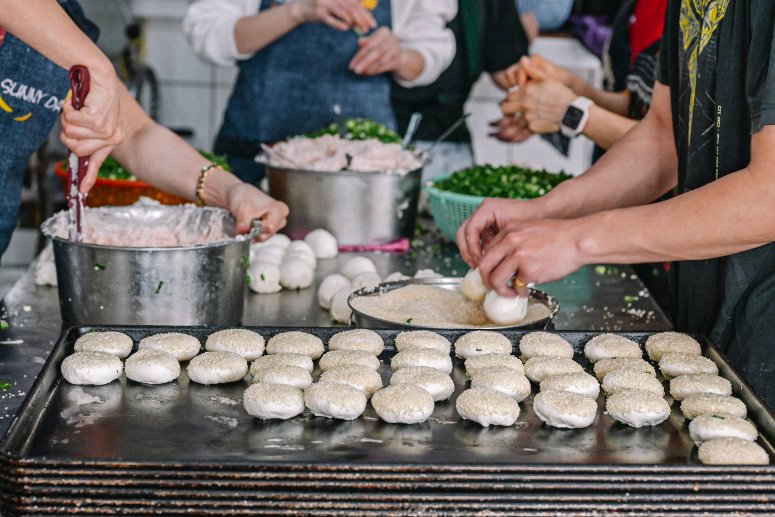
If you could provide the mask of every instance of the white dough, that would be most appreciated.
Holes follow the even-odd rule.
[[[586,343],[584,353],[589,360],[594,363],[600,360],[617,357],[625,357],[642,358],[642,351],[638,344],[624,336],[607,333],[595,336]]]
[[[485,355],[471,357],[465,360],[465,364],[466,374],[471,378],[478,371],[484,368],[495,367],[504,367],[512,369],[520,373],[524,373],[524,366],[520,359],[515,356],[508,354],[487,354]]]
[[[249,415],[263,419],[289,419],[301,414],[305,408],[303,391],[291,386],[278,384],[253,384],[245,390],[243,397],[243,406]]]
[[[512,426],[518,418],[520,413],[519,405],[516,400],[506,395],[487,388],[472,388],[464,391],[456,400],[456,410],[462,418],[476,422],[485,427],[491,425]]]
[[[538,417],[549,426],[560,428],[584,428],[590,426],[593,422],[597,413],[598,403],[593,399],[577,393],[567,391],[551,390],[539,392],[533,399],[533,410]]]
[[[474,374],[471,380],[471,388],[477,387],[488,388],[505,394],[519,402],[530,396],[532,390],[530,382],[524,374],[508,367],[500,367],[497,366],[480,369]]]
[[[394,342],[396,350],[400,352],[407,349],[414,348],[429,348],[437,350],[446,354],[450,354],[451,344],[449,340],[443,336],[435,332],[427,330],[417,330],[415,331],[407,331],[401,332],[395,337]]]
[[[362,289],[372,290],[379,286],[381,282],[381,277],[377,273],[373,272],[366,272],[358,274],[352,281],[352,285],[355,290]]]
[[[755,443],[737,438],[720,438],[705,442],[699,447],[698,454],[699,459],[703,464],[720,465],[769,465],[769,454],[762,447]]]
[[[291,250],[289,249],[284,258],[284,262],[290,258],[299,259],[305,263],[310,268],[314,271],[317,267],[317,259],[313,251],[305,248],[296,248],[298,249]]]
[[[692,374],[703,373],[718,374],[718,366],[711,359],[701,356],[692,354],[669,352],[663,354],[659,362],[659,367],[662,374],[668,379],[679,376]]]
[[[684,375],[673,378],[670,382],[669,392],[677,402],[690,396],[702,393],[710,393],[719,395],[732,396],[732,386],[730,381],[714,374],[706,373]]]
[[[353,420],[359,417],[365,410],[367,402],[366,397],[362,391],[345,384],[326,382],[318,382],[309,387],[304,393],[305,405],[317,416],[347,420]]]
[[[624,389],[611,394],[606,401],[606,413],[615,419],[632,427],[639,428],[645,426],[654,426],[667,420],[670,414],[670,407],[666,400],[661,396],[652,392],[635,389]]]
[[[538,356],[530,359],[525,363],[524,368],[525,374],[531,381],[539,383],[548,377],[579,372],[583,371],[582,366],[569,358],[552,356]]]
[[[357,276],[362,273],[368,272],[377,273],[376,268],[373,262],[368,258],[360,256],[355,256],[347,261],[342,268],[342,274],[352,281]]]
[[[600,391],[600,385],[595,377],[585,372],[574,373],[552,376],[546,378],[540,382],[540,390],[545,391],[554,390],[572,392],[595,400],[599,395]]]
[[[339,323],[348,324],[351,322],[352,313],[352,309],[349,304],[349,297],[355,290],[351,287],[344,287],[336,292],[332,298],[331,305],[329,312],[332,320]]]
[[[345,384],[355,388],[361,390],[367,398],[372,396],[372,394],[383,387],[382,379],[379,373],[375,370],[369,367],[356,364],[337,366],[323,372],[318,382],[329,382]]]
[[[734,397],[704,393],[703,394],[693,395],[686,398],[681,402],[681,410],[685,417],[690,420],[705,414],[730,414],[741,418],[745,418],[747,414],[747,406],[739,399]]]
[[[292,241],[289,237],[283,234],[276,233],[261,244],[265,247],[275,247],[280,249],[285,250],[289,247]]]
[[[560,335],[542,331],[537,331],[528,333],[522,337],[519,343],[519,349],[522,359],[525,360],[535,357],[542,356],[555,356],[572,358],[574,355],[574,348],[563,338]]]
[[[127,358],[125,365],[125,373],[127,378],[136,382],[150,384],[163,384],[176,380],[180,372],[180,365],[177,359],[170,354],[162,351],[150,349],[142,349]]]
[[[248,286],[253,292],[260,294],[269,294],[281,291],[282,287],[280,283],[280,268],[276,264],[259,260],[254,260],[250,265],[248,271],[250,279]]]
[[[618,357],[617,358],[603,359],[594,364],[594,371],[595,375],[599,381],[602,381],[607,374],[617,369],[625,367],[631,367],[639,369],[643,371],[649,371],[652,375],[656,376],[656,372],[653,366],[643,359],[642,358]]]
[[[400,272],[396,271],[388,275],[384,278],[384,283],[402,281],[412,278]]]
[[[317,296],[320,307],[324,309],[329,310],[331,307],[332,300],[337,291],[344,288],[351,288],[351,283],[347,278],[339,274],[331,274],[324,279],[319,286]]]
[[[188,375],[191,381],[207,385],[235,382],[243,379],[248,371],[247,359],[237,354],[230,352],[206,352],[193,358],[189,363],[187,369]]]
[[[528,297],[524,296],[506,297],[498,295],[495,291],[489,290],[484,298],[483,307],[488,318],[493,322],[499,325],[513,325],[523,320],[527,314]]]
[[[280,354],[267,355],[259,357],[250,365],[250,373],[254,375],[259,370],[265,368],[271,368],[279,366],[293,366],[305,369],[309,372],[313,372],[314,365],[311,357],[305,354],[291,353],[278,353]]]
[[[87,333],[81,336],[75,341],[74,348],[75,352],[87,351],[108,353],[122,359],[126,358],[132,351],[133,345],[132,339],[127,335],[120,332],[112,331],[96,331]]]
[[[334,335],[329,339],[328,346],[328,350],[359,350],[368,352],[376,356],[380,355],[384,349],[384,342],[381,336],[377,332],[367,329],[352,329],[354,330],[343,331]]]
[[[460,287],[460,292],[468,299],[475,302],[482,302],[487,294],[487,288],[484,284],[478,268],[475,268],[468,271],[461,282]]]
[[[449,355],[434,349],[411,348],[400,352],[394,355],[391,360],[391,369],[394,371],[407,367],[414,366],[424,366],[437,369],[449,375],[452,371],[453,367],[451,358]]]
[[[439,274],[439,273],[432,269],[421,269],[415,272],[413,279],[436,278],[440,278],[444,275]]]
[[[265,247],[259,249],[254,252],[251,258],[251,262],[266,262],[278,266],[281,264],[285,255],[285,251],[283,248],[275,247]]]
[[[466,359],[470,357],[495,353],[504,354],[512,354],[512,343],[505,335],[492,331],[473,331],[465,334],[457,339],[455,343],[455,356]]]
[[[623,367],[608,373],[603,380],[602,387],[606,394],[611,394],[621,390],[634,389],[652,392],[660,396],[664,396],[664,388],[660,381],[649,371],[628,367]]]
[[[93,351],[79,351],[65,358],[61,365],[61,373],[67,382],[78,385],[103,385],[111,382],[119,378],[123,370],[123,363],[117,356],[105,352]]]
[[[262,368],[256,371],[253,375],[253,383],[278,384],[289,385],[301,390],[308,388],[312,383],[312,378],[310,374],[306,369],[294,366],[274,366],[276,367]]]
[[[648,337],[645,345],[645,349],[650,359],[654,361],[658,362],[665,353],[673,352],[688,353],[694,355],[701,355],[701,345],[693,338],[685,334],[670,331],[654,334]]]
[[[198,354],[201,349],[201,345],[198,339],[193,336],[181,333],[173,332],[152,335],[142,339],[139,343],[138,349],[151,349],[158,350],[169,353],[179,361],[185,361],[189,360]]]
[[[338,254],[338,243],[334,235],[324,229],[314,229],[305,236],[304,241],[313,249],[315,256],[319,259],[324,259],[336,257]]]
[[[254,360],[264,353],[265,345],[264,337],[257,333],[246,329],[234,328],[215,332],[209,335],[205,344],[206,351],[223,352],[231,352],[239,355],[250,361]]]
[[[706,441],[719,438],[736,438],[754,442],[758,434],[755,426],[747,420],[733,415],[725,414],[714,415],[699,415],[689,423],[689,431],[691,439],[698,445]]]
[[[308,262],[295,255],[288,255],[283,261],[280,266],[280,282],[282,286],[288,289],[305,289],[312,285],[314,278],[314,268],[309,266]]]
[[[285,354],[289,353],[305,355],[314,360],[320,358],[325,349],[322,340],[316,336],[305,332],[295,331],[288,331],[274,335],[267,344],[267,354]]]
[[[434,409],[434,401],[431,395],[425,390],[417,386],[409,384],[390,385],[374,393],[371,403],[379,417],[385,422],[392,423],[414,424],[426,421]]]
[[[308,243],[303,240],[293,240],[286,249],[286,254],[289,254],[298,252],[307,253],[311,253],[314,257],[314,251],[312,247]]]
[[[455,386],[453,381],[449,375],[437,369],[423,366],[413,366],[399,369],[393,373],[390,379],[390,385],[395,385],[408,384],[420,387],[429,393],[435,401],[447,400],[454,392]]]
[[[359,365],[376,370],[380,367],[380,361],[376,356],[369,352],[361,350],[333,350],[324,354],[320,359],[319,366],[322,371],[326,371],[339,366],[354,365]]]

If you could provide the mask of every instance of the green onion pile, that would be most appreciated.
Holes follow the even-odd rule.
[[[393,130],[388,127],[369,119],[359,118],[349,118],[344,121],[344,128],[346,132],[345,138],[352,140],[360,140],[375,139],[385,143],[401,143],[401,137]],[[306,135],[311,138],[317,138],[324,135],[340,135],[339,127],[335,122],[323,128]]]
[[[433,183],[433,187],[439,190],[474,196],[525,199],[536,198],[544,195],[561,182],[573,177],[563,172],[550,173],[545,170],[536,170],[514,165],[496,166],[487,164],[470,167],[456,172],[449,177]]]

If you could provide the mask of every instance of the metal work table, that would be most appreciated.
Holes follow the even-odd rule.
[[[585,330],[658,331],[671,329],[671,324],[640,281],[630,268],[619,266],[587,266],[561,281],[537,286],[555,297],[562,306],[552,323],[556,330]],[[10,382],[8,390],[0,390],[0,437],[4,434],[59,336],[63,332],[56,287],[35,287],[33,265],[6,295],[0,306],[0,318],[8,322],[9,328],[0,330],[0,382]],[[308,289],[268,295],[248,294],[243,319],[244,325],[265,326],[334,326],[327,312],[319,308],[316,295],[319,282],[329,274],[336,272],[353,254],[345,253],[334,259],[319,261],[314,286]],[[380,253],[358,253],[371,258],[382,276],[398,270],[410,275],[420,269],[431,268],[446,276],[463,276],[468,268],[459,256],[456,247],[448,243],[439,244],[435,235],[427,235],[420,241],[415,241],[412,251],[402,254]]]

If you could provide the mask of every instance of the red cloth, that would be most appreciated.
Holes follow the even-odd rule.
[[[638,55],[656,42],[661,39],[663,33],[665,16],[668,0],[638,0],[636,4],[630,26],[631,65],[634,62]]]
[[[343,252],[367,252],[372,251],[395,252],[405,252],[409,250],[410,246],[410,240],[407,238],[401,238],[390,243],[376,244],[352,245],[340,245],[339,250]]]

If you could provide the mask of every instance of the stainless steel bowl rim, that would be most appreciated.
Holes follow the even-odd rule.
[[[351,176],[377,175],[400,176],[404,176],[416,171],[421,170],[430,160],[429,156],[422,150],[413,153],[417,159],[421,162],[419,166],[411,169],[382,170],[372,171],[357,171],[346,169],[335,171],[328,171],[307,169],[290,166],[283,166],[275,164],[267,155],[263,153],[259,154],[255,157],[255,161],[263,164],[267,167],[277,171],[295,173],[324,175]]]

